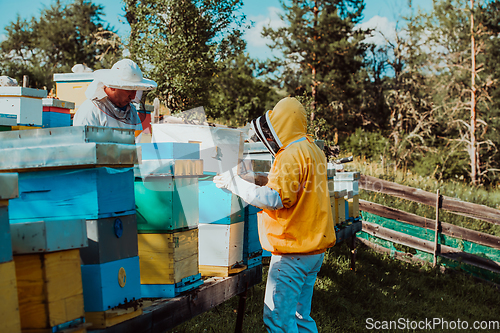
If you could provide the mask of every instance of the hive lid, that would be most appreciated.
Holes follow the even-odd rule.
[[[133,129],[125,129],[104,127],[86,126],[70,126],[68,127],[62,127],[39,129],[16,131],[10,131],[0,132],[0,149],[17,148],[35,147],[59,145],[65,145],[94,142],[95,143],[113,143],[130,144],[135,145],[135,135]]]
[[[59,82],[59,83],[64,82],[90,82],[94,80],[94,73],[55,73],[57,74],[53,74],[53,78],[56,83]]]
[[[337,181],[355,181],[360,179],[360,172],[337,172],[334,177],[334,180]]]
[[[75,107],[75,102],[65,101],[53,98],[45,98],[43,99],[42,100],[42,106],[55,107],[70,109],[74,109]]]
[[[23,87],[0,87],[0,98],[11,97],[26,97],[45,98],[47,95],[47,90],[43,90],[39,89]]]
[[[14,171],[18,172],[27,171],[32,171],[35,169],[81,167],[104,166],[118,167],[123,166],[131,166],[138,163],[138,154],[135,145],[96,143],[77,143],[65,145],[56,145],[35,147],[0,149],[0,171]]]

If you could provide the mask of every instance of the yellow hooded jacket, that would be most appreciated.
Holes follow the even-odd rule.
[[[252,122],[258,136],[275,157],[269,176],[267,186],[279,193],[283,205],[283,209],[273,210],[264,210],[260,213],[258,230],[261,244],[264,249],[276,254],[288,254],[292,253],[309,254],[318,254],[333,246],[336,240],[331,210],[326,171],[326,158],[323,152],[319,149],[311,138],[306,135],[307,127],[306,113],[304,107],[294,98],[284,98],[270,111]]]

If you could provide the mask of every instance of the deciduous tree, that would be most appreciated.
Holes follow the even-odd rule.
[[[2,74],[16,78],[21,83],[23,75],[30,75],[31,86],[39,88],[46,86],[49,90],[52,86],[52,74],[63,72],[71,72],[72,66],[79,63],[84,64],[93,69],[108,68],[121,56],[121,42],[114,29],[102,20],[104,7],[85,0],[78,0],[66,5],[57,0],[51,5],[42,9],[39,18],[33,17],[29,20],[18,18],[5,28],[7,37],[0,45],[1,52],[0,61],[0,70]]]

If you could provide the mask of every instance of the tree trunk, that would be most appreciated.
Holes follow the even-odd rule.
[[[469,153],[471,161],[471,180],[473,185],[477,185],[478,181],[477,177],[478,169],[477,171],[478,161],[475,132],[476,128],[476,94],[477,90],[475,84],[476,68],[475,53],[476,51],[474,35],[474,16],[472,12],[471,13],[471,112],[470,135],[470,142]],[[474,0],[470,1],[471,11],[475,8],[474,7]]]
[[[314,52],[313,56],[312,67],[312,85],[311,89],[312,99],[311,107],[312,111],[310,116],[311,124],[313,120],[314,120],[317,101],[317,95],[316,66],[316,55]],[[318,38],[316,28],[317,30],[318,14],[319,13],[318,6],[318,1],[315,1],[315,5],[313,9],[314,17],[314,21],[313,25],[314,29],[314,42],[315,44]]]

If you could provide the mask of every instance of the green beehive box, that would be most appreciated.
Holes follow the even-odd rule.
[[[198,177],[160,177],[148,177],[144,179],[136,178],[135,183],[135,197],[136,203],[137,225],[139,233],[165,233],[180,230],[184,230],[197,227],[199,218],[198,191]]]

